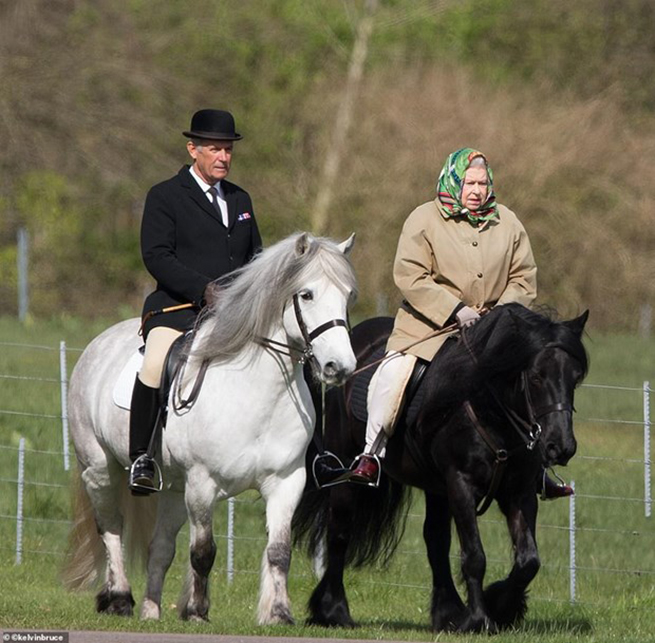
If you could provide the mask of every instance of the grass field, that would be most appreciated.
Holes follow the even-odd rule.
[[[179,538],[177,559],[169,574],[164,597],[164,617],[157,623],[97,616],[93,609],[93,593],[69,594],[60,585],[58,575],[65,549],[68,526],[70,473],[63,470],[59,376],[59,341],[66,340],[69,372],[82,348],[105,324],[89,324],[73,320],[20,326],[12,319],[0,318],[0,559],[0,628],[13,628],[133,630],[163,632],[255,634],[341,638],[370,638],[423,641],[469,641],[477,636],[433,635],[428,626],[430,577],[421,536],[422,502],[416,493],[405,537],[389,568],[347,572],[347,585],[352,613],[361,629],[328,631],[304,626],[305,604],[315,583],[309,562],[297,552],[291,565],[290,592],[299,626],[266,628],[255,626],[259,562],[264,542],[263,504],[255,494],[246,494],[236,502],[234,582],[227,583],[226,505],[219,506],[215,520],[218,554],[211,582],[212,598],[211,623],[201,625],[178,622],[174,606],[186,568],[186,529]],[[496,641],[600,642],[605,641],[655,641],[655,518],[644,518],[644,466],[642,381],[655,378],[655,341],[623,336],[596,336],[593,332],[586,342],[591,356],[591,373],[576,398],[578,454],[563,474],[576,482],[577,602],[570,603],[569,536],[569,502],[541,503],[538,534],[543,567],[532,587],[527,619],[519,629],[497,636]],[[501,577],[509,567],[512,552],[499,513],[493,508],[483,520],[489,579]],[[17,446],[22,436],[26,443],[23,548],[21,565],[15,565]],[[143,573],[132,574],[135,597],[138,602],[143,590]]]

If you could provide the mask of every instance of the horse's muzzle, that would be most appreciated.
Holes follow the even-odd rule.
[[[330,361],[324,365],[320,374],[320,378],[326,385],[337,386],[344,384],[354,369],[345,367],[334,361]]]
[[[557,444],[553,442],[547,442],[545,446],[546,457],[548,466],[557,465],[565,466],[575,454],[577,449],[577,441],[573,438],[563,443]]]

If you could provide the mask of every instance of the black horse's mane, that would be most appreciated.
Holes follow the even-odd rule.
[[[588,368],[588,358],[579,334],[572,325],[576,322],[556,322],[554,311],[536,312],[514,302],[494,308],[473,325],[463,330],[460,337],[448,340],[433,362],[428,375],[431,381],[432,399],[438,402],[438,407],[450,407],[455,403],[474,397],[486,383],[509,382],[517,377],[540,351],[548,347],[559,347],[578,361],[585,375]]]

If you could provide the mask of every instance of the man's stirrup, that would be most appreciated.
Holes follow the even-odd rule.
[[[163,487],[163,478],[161,470],[157,461],[146,454],[142,454],[134,460],[130,467],[125,467],[128,472],[128,485],[131,491],[140,494],[147,495],[153,493],[160,492]],[[145,463],[152,463],[157,483],[157,487],[145,486],[133,481],[135,474],[135,469],[139,466],[141,466]]]

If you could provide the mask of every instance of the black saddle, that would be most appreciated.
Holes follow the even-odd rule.
[[[410,426],[416,422],[424,396],[424,375],[430,362],[418,358],[414,370],[406,387],[401,409],[398,414],[399,419],[405,413],[405,425]],[[366,422],[368,417],[367,402],[369,385],[374,374],[379,365],[369,368],[355,376],[350,393],[350,408],[353,415],[362,422]],[[383,344],[369,356],[359,368],[380,360],[384,357],[386,349]]]
[[[159,402],[162,410],[161,419],[161,426],[165,428],[167,416],[169,396],[173,382],[177,374],[186,362],[188,355],[188,351],[196,331],[193,329],[184,333],[173,342],[169,350],[165,359],[161,380],[159,392]]]

